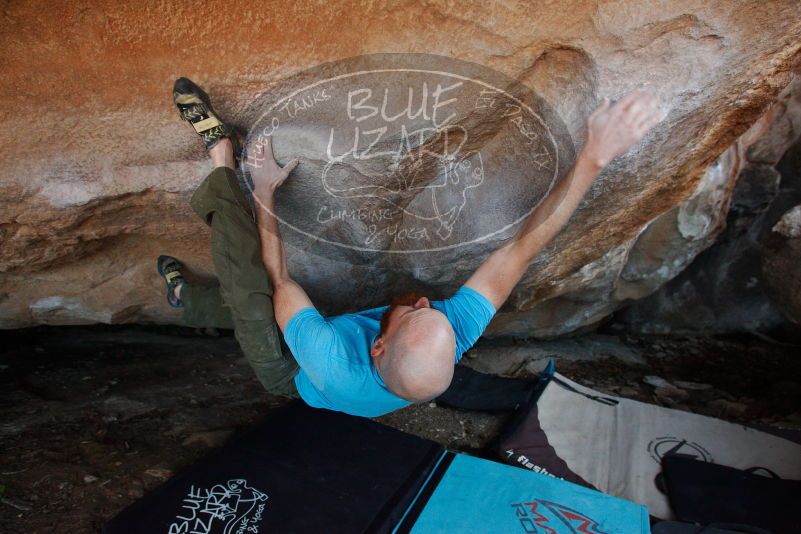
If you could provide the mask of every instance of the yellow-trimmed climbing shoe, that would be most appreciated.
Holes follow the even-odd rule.
[[[159,273],[165,280],[167,288],[166,298],[171,307],[178,308],[183,307],[182,301],[176,297],[174,291],[175,287],[185,282],[181,272],[182,266],[178,260],[170,256],[162,255],[157,258],[157,269]]]
[[[235,129],[223,122],[213,109],[208,95],[197,85],[187,78],[181,77],[175,81],[173,91],[173,99],[182,119],[188,122],[202,139],[207,150],[213,147],[223,138],[231,137]]]

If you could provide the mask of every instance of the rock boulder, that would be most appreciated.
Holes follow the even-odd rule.
[[[508,82],[512,101],[519,96],[529,118],[506,117],[504,122],[462,109],[459,132],[440,129],[425,135],[436,161],[421,159],[425,184],[463,184],[443,200],[426,204],[407,187],[416,168],[388,159],[348,162],[347,169],[369,179],[401,171],[406,189],[393,189],[391,201],[408,209],[395,221],[401,230],[415,219],[435,222],[443,240],[477,236],[467,247],[455,246],[434,261],[423,252],[392,254],[407,245],[386,237],[368,251],[353,248],[371,234],[363,219],[345,217],[313,237],[335,237],[334,252],[308,248],[308,241],[290,239],[290,270],[326,313],[382,304],[395,291],[417,289],[439,298],[455,290],[550,187],[541,165],[563,174],[583,142],[582,121],[603,97],[615,98],[648,83],[669,111],[667,119],[629,153],[606,168],[567,228],[542,252],[489,330],[490,335],[548,336],[590,327],[627,301],[647,295],[676,274],[713,240],[722,227],[739,164],[724,154],[776,98],[801,60],[801,5],[792,0],[715,3],[685,0],[652,4],[632,0],[491,5],[438,2],[290,4],[260,6],[237,0],[219,6],[100,1],[88,6],[70,1],[50,5],[12,1],[4,7],[2,94],[7,126],[0,135],[6,149],[0,174],[0,326],[8,328],[39,324],[178,322],[180,317],[166,305],[154,265],[159,253],[177,255],[201,278],[212,276],[208,228],[192,214],[186,201],[211,167],[196,137],[179,121],[170,99],[171,80],[183,74],[199,82],[212,96],[219,113],[249,130],[264,118],[265,102],[303,80],[304,73],[335,74],[343,59],[378,53],[435,55],[460,61]],[[280,159],[298,151],[318,179],[329,160],[313,165],[330,129],[350,126],[321,112],[286,128],[275,146]],[[297,186],[283,206],[286,222],[315,220],[323,206],[304,204]],[[342,175],[325,173],[327,189],[341,195]],[[485,209],[455,210],[453,196],[460,195]],[[390,98],[388,109],[403,109],[403,91]],[[405,82],[389,77],[374,82],[399,88]],[[464,149],[462,159],[447,149],[453,142]],[[296,117],[312,104],[301,98]],[[312,174],[300,174],[298,184],[311,183]],[[469,95],[479,108],[480,89]],[[532,143],[516,142],[514,135],[524,135]]]
[[[801,210],[801,204],[787,212],[773,228],[773,232],[767,241],[763,258],[763,275],[767,283],[769,294],[788,320],[801,327],[801,267]]]

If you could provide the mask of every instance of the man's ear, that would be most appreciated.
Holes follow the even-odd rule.
[[[384,341],[383,336],[379,335],[375,340],[371,348],[370,353],[371,357],[375,358],[380,356],[384,354],[385,349],[385,345]]]

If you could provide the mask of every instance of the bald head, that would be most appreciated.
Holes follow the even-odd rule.
[[[447,317],[439,311],[429,307],[423,307],[410,310],[397,319],[397,325],[384,340],[384,351],[378,366],[383,379],[390,390],[405,399],[415,402],[430,400],[437,397],[447,389],[453,377],[455,348],[456,348],[454,331]]]

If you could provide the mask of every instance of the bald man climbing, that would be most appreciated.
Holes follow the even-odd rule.
[[[190,199],[192,208],[212,229],[212,256],[220,288],[186,284],[179,261],[169,256],[160,256],[157,267],[167,283],[167,298],[171,305],[184,308],[184,319],[189,325],[233,327],[241,347],[264,387],[273,394],[301,397],[308,405],[364,416],[379,416],[412,404],[446,396],[461,356],[474,344],[524,274],[531,261],[565,225],[599,172],[614,158],[624,153],[663,118],[652,95],[644,92],[632,93],[614,105],[607,100],[588,118],[586,142],[573,167],[529,217],[512,239],[492,253],[452,297],[434,302],[421,295],[401,295],[388,306],[326,318],[320,314],[302,288],[289,274],[277,220],[272,216],[275,193],[298,163],[296,158],[282,167],[275,162],[269,137],[256,141],[247,158],[247,174],[238,171],[234,144],[240,137],[214,113],[207,95],[192,82],[183,77],[175,82],[173,97],[181,115],[203,139],[215,168]],[[289,351],[283,351],[275,323],[283,333]]]

